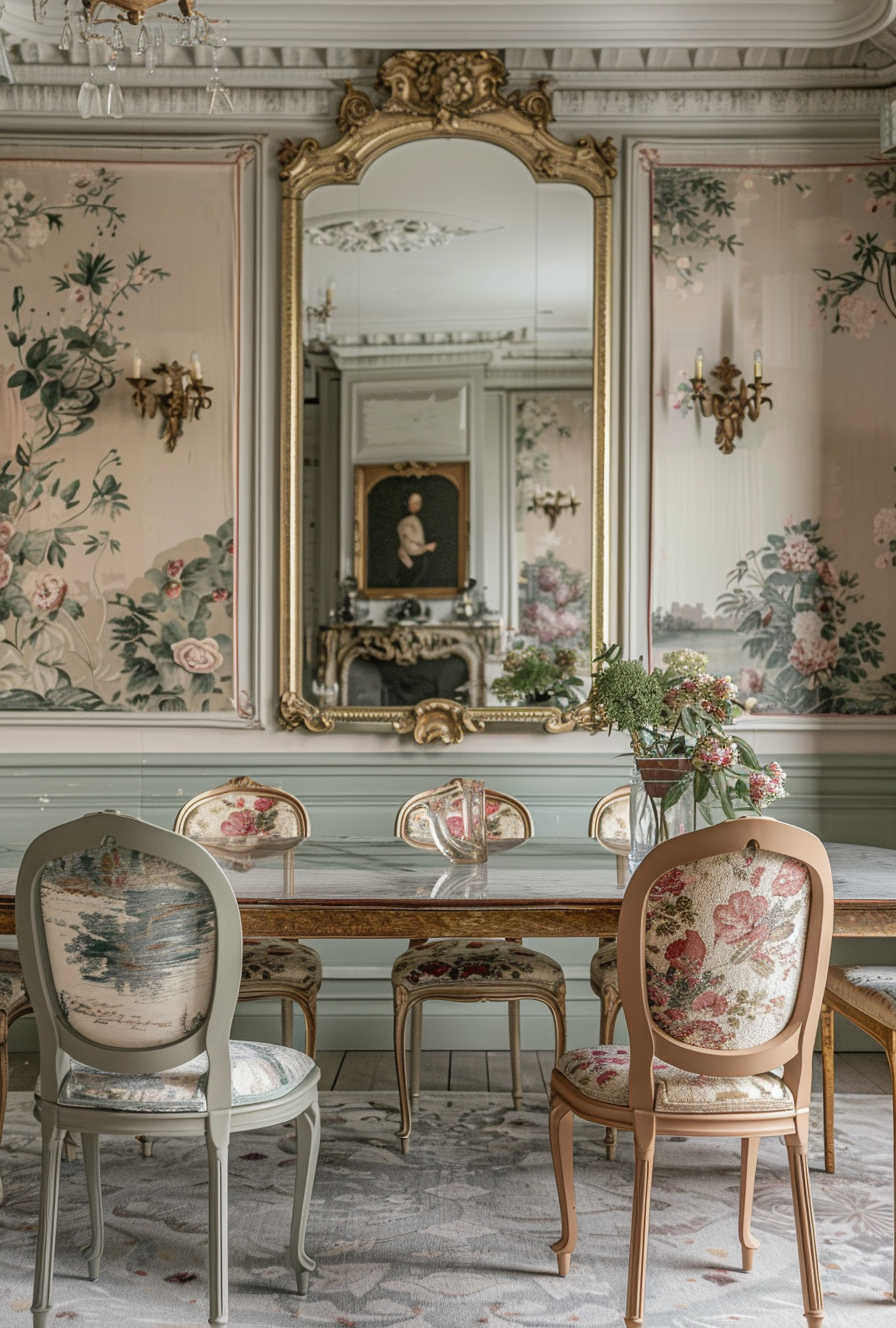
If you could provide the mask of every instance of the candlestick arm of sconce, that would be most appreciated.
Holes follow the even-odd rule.
[[[196,372],[197,362],[189,370],[175,360],[154,366],[153,371],[157,378],[129,377],[125,380],[134,388],[132,399],[144,418],[154,419],[157,411],[161,413],[163,421],[160,437],[164,440],[167,450],[172,453],[183,432],[184,423],[188,420],[198,421],[201,411],[209,409],[212,403],[210,394],[215,388],[204,383],[200,374]],[[161,390],[150,390],[158,378],[163,386]]]
[[[714,418],[717,424],[715,443],[726,456],[735,449],[735,439],[742,439],[744,419],[757,422],[763,405],[773,406],[772,400],[764,395],[764,390],[772,385],[757,376],[749,386],[738,367],[726,355],[711,373],[721,384],[721,391],[711,391],[704,377],[696,377],[689,380],[692,387],[691,400],[705,419]],[[734,379],[741,374],[739,387],[735,387]]]

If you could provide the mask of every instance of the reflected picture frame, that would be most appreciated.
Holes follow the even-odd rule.
[[[355,465],[355,497],[354,520],[355,571],[359,592],[371,599],[419,598],[450,599],[460,594],[467,584],[469,562],[469,462],[461,461],[444,463],[408,461],[386,465]]]

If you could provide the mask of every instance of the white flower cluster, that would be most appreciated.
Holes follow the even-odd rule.
[[[28,191],[23,181],[7,177],[0,186],[0,252],[4,252],[15,261],[24,261],[28,252],[45,244],[49,236],[49,223],[47,217],[40,212],[30,215],[26,198]]]

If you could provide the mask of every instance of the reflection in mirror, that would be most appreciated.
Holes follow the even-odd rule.
[[[570,704],[586,693],[562,676],[586,676],[592,640],[591,599],[594,423],[592,418],[594,202],[587,190],[565,183],[537,184],[524,163],[498,146],[458,138],[407,143],[370,163],[360,182],[311,190],[304,203],[303,297],[305,345],[304,506],[304,694],[325,706],[410,706],[434,696],[473,706]]]

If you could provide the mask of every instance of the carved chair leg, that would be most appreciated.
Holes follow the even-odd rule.
[[[293,1007],[293,1003],[291,999],[283,999],[281,1002],[281,1045],[288,1047],[293,1047],[294,1026]]]
[[[91,1240],[81,1249],[88,1263],[88,1279],[95,1282],[99,1277],[101,1260],[104,1246],[104,1226],[102,1200],[99,1143],[99,1135],[82,1132],[81,1136],[91,1230]]]
[[[798,1121],[798,1134],[786,1137],[794,1207],[805,1318],[810,1325],[823,1323],[824,1309],[809,1179],[807,1140],[807,1127],[804,1117]]]
[[[759,1243],[751,1234],[751,1221],[755,1182],[755,1178],[760,1140],[759,1135],[742,1139],[741,1150],[741,1168],[739,1222],[739,1238],[742,1249],[742,1271],[750,1271],[753,1266],[754,1251],[759,1248]]]
[[[64,1132],[55,1125],[55,1110],[44,1105],[41,1119],[42,1155],[37,1245],[32,1312],[33,1325],[37,1328],[46,1328],[47,1318],[51,1305],[60,1172]]]
[[[210,1325],[226,1324],[228,1320],[228,1183],[229,1113],[211,1113],[207,1122],[206,1139],[208,1158],[208,1234],[209,1246],[208,1261]]]
[[[550,1246],[557,1256],[559,1276],[566,1276],[570,1268],[571,1255],[577,1245],[577,1219],[574,1188],[573,1155],[573,1139],[574,1115],[571,1108],[559,1097],[553,1097],[551,1104],[549,1122],[550,1143],[561,1216],[561,1237]]]
[[[834,1116],[834,1010],[823,1005],[821,1017],[823,1087],[823,1118],[825,1171],[829,1173],[835,1172]]]
[[[420,1090],[420,1077],[423,1019],[423,1003],[419,1002],[412,1007],[410,1019],[410,1089],[412,1101],[419,1098]]]
[[[655,1119],[652,1114],[636,1111],[634,1117],[635,1172],[626,1310],[624,1317],[625,1328],[639,1328],[643,1321],[649,1222],[649,1214],[655,1147]]]
[[[896,1113],[896,1038],[891,1034],[887,1045],[885,1049],[890,1071],[894,1111]],[[894,1203],[896,1203],[896,1114],[894,1116]],[[893,1288],[896,1289],[896,1233],[894,1233],[894,1257]]]
[[[313,1104],[295,1121],[297,1148],[294,1199],[290,1236],[289,1255],[291,1264],[296,1274],[298,1295],[307,1294],[310,1274],[315,1269],[315,1262],[307,1254],[305,1247],[305,1235],[320,1144],[320,1111],[316,1099]]]
[[[621,1007],[621,1002],[617,992],[609,991],[601,998],[600,1043],[603,1046],[612,1044],[616,1021]],[[608,1161],[614,1161],[616,1157],[617,1137],[617,1130],[612,1127],[607,1127],[604,1138],[605,1154]]]
[[[393,990],[394,1008],[393,1032],[396,1069],[401,1115],[401,1125],[397,1135],[401,1142],[402,1153],[407,1155],[412,1126],[411,1109],[405,1050],[405,1036],[408,1011],[407,994],[400,988],[396,986]]]
[[[520,1110],[522,1104],[521,1045],[520,1000],[510,1000],[508,1004],[508,1010],[512,1095],[515,1110]]]

